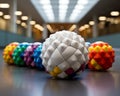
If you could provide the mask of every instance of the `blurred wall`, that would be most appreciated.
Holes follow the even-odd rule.
[[[31,38],[30,38],[23,36],[12,33],[6,31],[0,30],[0,47],[4,47],[8,44],[12,42],[21,42],[19,43],[24,42],[33,42],[35,41]]]
[[[95,38],[85,40],[87,41],[93,43],[91,42],[99,41],[103,41],[108,43],[114,47],[115,48],[120,48],[120,33],[118,34],[108,35]]]

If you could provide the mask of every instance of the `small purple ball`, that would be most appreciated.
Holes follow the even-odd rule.
[[[35,67],[35,65],[33,55],[34,50],[42,43],[36,42],[35,43],[31,43],[30,46],[28,46],[24,53],[24,60],[27,66],[34,67]]]

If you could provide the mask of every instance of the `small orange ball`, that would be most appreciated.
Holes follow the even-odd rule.
[[[110,68],[110,66],[111,68],[114,61],[115,53],[115,52],[113,48],[108,43],[100,41],[99,41],[92,43],[88,49],[89,53],[89,55],[88,53],[89,57],[88,68],[92,70],[103,71],[104,71]]]
[[[14,42],[10,43],[10,44],[6,46],[3,52],[3,58],[5,62],[5,63],[10,64],[14,64],[13,57],[12,59],[12,54],[14,50],[18,45],[20,43],[16,42]]]

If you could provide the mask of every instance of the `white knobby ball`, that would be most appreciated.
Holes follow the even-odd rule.
[[[63,78],[72,77],[83,70],[84,67],[88,60],[88,51],[84,40],[81,36],[74,32],[67,31],[63,30],[65,31],[59,31],[54,34],[51,34],[49,38],[47,38],[43,44],[42,53],[41,52],[42,63],[46,69],[46,71],[54,77]]]

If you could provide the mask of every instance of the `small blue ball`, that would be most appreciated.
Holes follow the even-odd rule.
[[[42,60],[40,56],[42,51],[42,43],[34,50],[33,55],[34,61],[36,68],[41,69],[39,70],[44,70],[44,66],[42,64]]]

